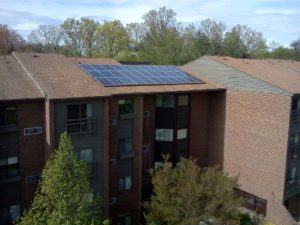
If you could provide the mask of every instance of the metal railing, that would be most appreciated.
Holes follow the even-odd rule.
[[[92,118],[86,118],[84,119],[70,119],[66,121],[66,130],[69,134],[74,135],[78,134],[95,133],[96,131],[96,120]]]

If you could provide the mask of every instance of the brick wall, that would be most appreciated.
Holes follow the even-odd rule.
[[[32,102],[30,103],[22,103],[18,104],[19,137],[20,162],[21,182],[21,195],[22,205],[24,208],[28,207],[33,199],[37,185],[38,184],[26,184],[26,176],[36,175],[41,173],[44,163],[44,124],[44,106],[43,102]],[[35,135],[24,136],[24,128],[28,128],[31,127],[43,127],[43,133]]]
[[[143,96],[129,96],[128,98],[132,99],[134,103],[133,135],[133,145],[132,172],[133,170],[132,179],[132,189],[127,191],[118,192],[118,160],[116,165],[111,165],[109,168],[109,196],[112,197],[112,196],[117,197],[117,203],[110,205],[109,213],[113,223],[117,223],[119,215],[121,215],[128,212],[132,212],[133,218],[133,224],[140,224],[140,214],[141,192],[141,150],[142,146],[143,114]],[[109,154],[110,159],[118,159],[118,130],[118,126],[111,126],[109,133],[109,145],[110,143],[109,149],[110,153]],[[115,97],[110,100],[110,110],[109,112],[111,120],[113,117],[114,119],[118,118],[118,97]],[[128,97],[124,96],[119,98],[126,98]]]
[[[192,93],[191,96],[191,104],[190,125],[190,129],[189,136],[190,134],[189,145],[189,155],[194,158],[198,159],[198,163],[200,167],[208,166],[208,126],[209,114],[208,116],[209,108],[209,97],[208,93]]]
[[[290,97],[279,95],[264,93],[233,91],[227,91],[226,106],[225,140],[224,157],[223,167],[226,172],[233,176],[239,175],[239,180],[240,188],[245,191],[267,200],[267,219],[279,224],[288,224],[285,216],[281,209],[283,199],[285,176],[285,172],[287,149],[290,109]]]

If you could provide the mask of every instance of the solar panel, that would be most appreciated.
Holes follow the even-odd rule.
[[[109,65],[87,64],[81,64],[80,67],[88,74],[94,79],[101,83],[104,86],[115,86],[150,85],[173,84],[195,84],[204,83],[204,82],[179,69],[178,67],[174,66],[161,66],[139,65]]]

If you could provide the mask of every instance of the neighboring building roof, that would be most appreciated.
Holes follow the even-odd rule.
[[[95,81],[87,74],[82,70],[77,62],[93,64],[118,64],[114,59],[99,59],[77,58],[76,60],[73,58],[68,58],[60,54],[13,53],[13,55],[25,69],[43,91],[46,96],[50,99],[82,98],[87,97],[104,97],[113,95],[144,94],[170,92],[187,92],[194,91],[217,90],[225,90],[224,87],[211,81],[197,73],[192,73],[193,76],[197,77],[205,82],[205,84],[164,85],[129,86],[115,87],[105,87]],[[191,71],[187,71],[186,72],[191,73]]]
[[[234,68],[250,75],[257,78],[265,81],[269,83],[285,90],[292,93],[296,94],[300,94],[300,62],[288,60],[271,60],[265,59],[261,60],[257,59],[237,59],[230,57],[219,57],[215,56],[211,58],[217,61]]]
[[[18,64],[14,57],[10,56],[6,56],[5,58],[1,56],[0,61],[0,101],[15,100],[38,99],[44,98],[41,92],[29,78],[25,73],[23,69]]]
[[[227,60],[221,58],[225,57],[210,57],[204,56],[185,65],[185,67],[197,72],[218,83],[225,86],[225,88],[236,90],[245,91],[261,92],[288,95],[288,96],[292,95],[289,91],[279,87],[275,84],[270,84],[269,82],[252,75],[253,74],[246,73],[250,71],[241,70],[240,68],[235,68],[232,64],[226,63],[229,61],[237,61],[241,64],[250,65],[241,59],[235,59],[227,57],[226,56]],[[256,66],[251,63],[251,68]]]

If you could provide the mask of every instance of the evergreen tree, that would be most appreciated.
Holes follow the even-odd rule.
[[[41,180],[36,193],[34,200],[30,209],[26,211],[18,223],[20,225],[38,225],[42,224],[55,225],[89,225],[96,225],[102,223],[101,216],[101,202],[98,196],[93,196],[88,180],[87,171],[83,162],[78,160],[73,150],[70,138],[66,133],[62,133],[60,141],[59,148],[53,152],[50,158],[47,162],[42,174]]]
[[[181,159],[180,165],[173,169],[170,163],[165,163],[162,169],[151,171],[154,195],[151,197],[150,201],[145,203],[147,224],[152,225],[193,225],[206,224],[221,225],[225,224],[230,225],[234,225],[239,224],[239,211],[238,209],[241,205],[241,200],[234,192],[233,188],[237,186],[237,179],[229,177],[216,168],[210,168],[200,169],[197,165],[195,159]]]

